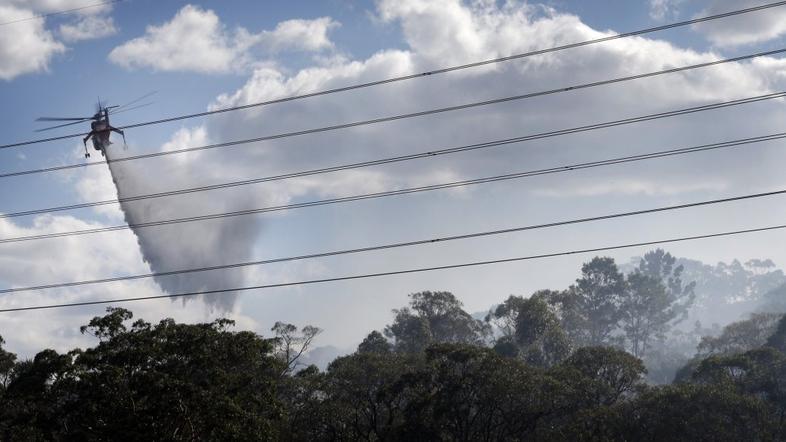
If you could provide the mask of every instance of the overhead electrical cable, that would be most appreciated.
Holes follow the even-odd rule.
[[[541,139],[640,122],[686,114],[719,108],[786,96],[786,91],[752,98],[701,106],[625,119],[515,137],[489,141],[398,156],[307,170],[244,180],[132,196],[123,198],[75,204],[5,213],[0,213],[0,219],[87,208],[106,205],[209,191],[295,178],[322,174],[426,158],[434,158],[438,156],[471,151]]]
[[[778,54],[786,52],[786,48],[777,49],[708,62],[622,77],[542,91],[529,93],[473,103],[383,118],[316,129],[294,132],[285,136],[293,136],[359,126],[364,125],[434,114],[524,99],[601,86],[702,68]],[[119,128],[123,130],[174,121],[244,108],[272,104],[312,96],[308,94],[244,106],[206,112],[184,116],[127,125]],[[0,149],[24,146],[40,143],[84,136],[84,133],[73,134],[1,145]],[[169,154],[188,151],[187,150],[177,150],[166,153]],[[275,136],[267,139],[281,138],[284,136]],[[324,93],[314,93],[319,95]]]
[[[282,205],[213,214],[192,216],[165,220],[143,222],[105,227],[7,238],[0,238],[0,244],[98,233],[115,231],[211,220],[311,207],[373,199],[482,184],[599,167],[700,152],[745,145],[786,138],[786,132],[776,134],[667,150],[574,164],[487,177],[371,193]]]
[[[231,269],[301,260],[327,257],[431,244],[491,236],[570,225],[649,214],[755,199],[786,194],[786,190],[774,191],[689,203],[589,217],[487,231],[459,235],[440,237],[356,248],[270,259],[185,269],[106,278],[49,284],[16,288],[0,289],[0,294],[5,294],[39,290],[100,284],[123,281],[210,271]]]
[[[54,16],[68,14],[84,10],[98,7],[122,2],[123,0],[110,0],[97,3],[91,4],[80,7],[65,10],[42,14],[40,14],[28,17],[0,23],[0,26],[4,26],[16,23]]]
[[[509,144],[606,128],[718,109],[786,97],[786,91],[773,93],[691,107],[593,124],[539,133],[501,140],[478,143],[462,146],[428,151],[419,153],[357,163],[345,166],[352,168],[402,161],[424,157],[431,157],[439,155],[478,149],[500,145]],[[344,166],[335,166],[326,168],[262,178],[258,181],[254,179],[194,188],[194,191],[205,190],[242,185],[308,175],[330,172],[336,170],[344,170]],[[0,179],[32,174],[52,172],[105,164],[109,162],[121,162],[127,159],[122,158],[114,160],[89,162],[10,172],[0,173]],[[197,150],[257,142],[260,138],[253,138],[226,142],[204,146],[196,146],[188,149]],[[161,192],[156,194],[151,194],[150,197],[169,196],[170,192]],[[107,200],[96,203],[99,205],[120,202],[119,200]],[[190,193],[191,189],[183,189],[171,194]],[[134,196],[129,199],[143,199],[142,196]],[[140,157],[133,157],[130,159],[140,159]]]
[[[177,298],[238,292],[305,285],[382,277],[452,269],[465,268],[549,258],[579,254],[604,252],[614,250],[704,239],[714,238],[784,229],[786,225],[772,226],[691,236],[687,236],[667,239],[624,244],[559,252],[482,261],[475,261],[439,266],[412,268],[408,269],[325,278],[249,286],[160,295],[129,297],[122,298],[31,306],[4,308],[0,309],[0,313],[38,310],[139,301],[170,298]]]

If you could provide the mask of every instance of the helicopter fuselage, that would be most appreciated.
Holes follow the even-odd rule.
[[[91,124],[91,132],[84,138],[85,148],[86,150],[85,157],[90,157],[89,152],[87,152],[86,144],[87,140],[92,138],[92,143],[95,150],[100,151],[102,156],[106,156],[106,148],[112,144],[110,138],[111,132],[116,132],[122,135],[125,143],[125,139],[124,133],[122,130],[112,127],[109,122],[109,115],[108,108],[104,108],[102,112],[98,113],[94,116],[94,120]]]
[[[103,120],[98,121],[91,122],[92,143],[95,150],[103,152],[106,147],[112,144],[110,140],[111,129],[109,124]]]

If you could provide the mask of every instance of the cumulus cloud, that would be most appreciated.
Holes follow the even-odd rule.
[[[205,10],[193,5],[187,5],[180,10],[172,20],[159,26],[149,26],[144,36],[129,41],[113,49],[109,56],[111,62],[127,68],[150,68],[161,71],[192,71],[204,73],[225,73],[244,69],[254,60],[251,51],[255,46],[271,52],[287,50],[317,51],[330,48],[332,44],[327,35],[329,30],[337,26],[336,22],[326,17],[313,20],[291,20],[279,23],[274,30],[254,34],[243,28],[238,28],[230,32],[212,10]]]
[[[649,0],[650,11],[649,14],[652,19],[660,21],[670,17],[676,17],[679,13],[679,5],[685,0]]]
[[[304,51],[318,51],[333,48],[333,44],[327,35],[330,30],[339,26],[337,22],[327,16],[312,20],[294,19],[280,22],[273,31],[264,31],[254,37],[257,43],[271,51],[299,50]]]
[[[65,47],[54,39],[51,33],[44,28],[44,19],[37,19],[21,21],[9,26],[0,27],[0,79],[11,80],[22,74],[46,71],[52,58],[56,55],[65,52]],[[35,14],[32,10],[0,5],[0,22],[7,22],[29,18]]]
[[[66,46],[55,38],[52,32],[46,28],[47,17],[32,18],[39,15],[76,9],[73,13],[68,15],[68,22],[60,25],[58,34],[61,39],[67,42],[75,42],[109,36],[116,32],[113,19],[107,15],[113,9],[111,4],[98,5],[94,7],[84,8],[85,4],[82,0],[8,0],[0,5],[0,23],[14,22],[10,25],[0,27],[0,80],[11,80],[21,75],[47,71],[51,61],[56,55],[66,51]]]
[[[786,34],[786,9],[778,7],[718,21],[701,23],[693,26],[694,30],[702,34],[713,44],[720,47],[734,47],[764,42],[778,38]],[[717,14],[736,9],[758,6],[762,3],[755,0],[739,0],[735,1],[721,0],[713,0],[706,9],[698,15],[701,16]]]
[[[59,28],[59,33],[65,41],[72,42],[102,38],[113,35],[117,32],[114,22],[113,17],[91,16],[87,16],[79,19],[75,23],[63,24]]]

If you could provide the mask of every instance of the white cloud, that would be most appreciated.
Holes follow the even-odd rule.
[[[330,30],[340,25],[327,16],[312,20],[307,20],[297,19],[280,22],[273,31],[264,31],[255,37],[261,45],[271,51],[299,50],[304,51],[318,51],[333,48],[333,44],[327,35]]]
[[[679,13],[679,5],[685,1],[683,0],[649,0],[650,10],[649,14],[652,19],[660,21],[672,17],[676,17]]]
[[[101,38],[113,35],[117,32],[112,17],[92,16],[87,16],[78,19],[77,23],[66,24],[62,24],[59,29],[59,33],[65,41],[72,42]]]
[[[20,75],[46,71],[52,58],[56,55],[65,51],[65,47],[54,39],[51,33],[44,29],[44,19],[34,19],[14,23],[10,25],[0,27],[0,80],[11,80]],[[33,11],[0,5],[0,22],[8,22],[28,18],[34,15]]]
[[[786,34],[786,9],[782,7],[778,7],[712,22],[707,22],[693,25],[693,29],[702,34],[713,44],[720,47],[734,47],[764,42],[778,38]],[[763,3],[756,0],[712,0],[707,8],[697,16],[713,15],[736,9],[758,6]]]
[[[180,10],[171,21],[159,26],[148,26],[145,35],[127,42],[113,49],[108,58],[114,63],[127,68],[138,68],[147,67],[160,71],[192,71],[204,73],[224,73],[242,70],[253,61],[251,50],[255,47],[260,47],[270,52],[289,50],[317,51],[331,48],[332,44],[327,36],[328,31],[338,25],[328,17],[311,20],[292,20],[279,23],[274,30],[253,34],[243,28],[238,28],[232,32],[228,31],[214,12],[188,4]]]
[[[79,9],[68,15],[62,15],[71,22],[62,24],[59,28],[59,35],[64,41],[71,42],[105,37],[116,33],[113,19],[106,15],[113,9],[110,3],[84,9],[85,3],[81,0],[7,0],[0,3],[0,23],[14,22],[8,25],[0,27],[0,80],[11,80],[21,75],[47,71],[53,57],[66,51],[66,46],[55,38],[52,32],[46,28],[47,17],[32,18],[38,15]]]
[[[64,11],[77,10],[73,12],[80,15],[93,15],[104,14],[112,10],[113,5],[110,3],[98,4],[101,2],[89,2],[87,3],[83,0],[10,0],[10,4],[15,4],[22,7],[36,11],[38,13],[58,13]],[[86,8],[85,6],[91,6]]]

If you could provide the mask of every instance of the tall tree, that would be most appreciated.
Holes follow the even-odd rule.
[[[484,320],[495,328],[496,332],[500,334],[503,339],[511,340],[515,337],[517,318],[521,305],[526,301],[523,297],[511,295],[502,303],[497,305],[490,309]]]
[[[688,313],[696,298],[695,290],[697,282],[693,281],[687,283],[683,281],[684,265],[677,265],[677,259],[669,253],[660,248],[646,253],[640,262],[637,270],[641,273],[661,281],[664,285],[671,302],[669,309],[674,316],[673,320],[675,324],[687,318]]]
[[[549,367],[561,361],[570,355],[571,345],[568,337],[562,329],[556,316],[549,308],[548,304],[540,297],[534,296],[519,304],[516,320],[515,342],[520,350],[521,355],[524,361],[532,365],[543,367]]]
[[[621,316],[621,325],[626,337],[627,342],[632,354],[638,357],[643,357],[655,341],[661,342],[672,325],[682,315],[683,307],[676,292],[666,288],[659,278],[654,277],[637,270],[628,276],[626,288],[620,308]]]
[[[289,374],[296,370],[299,365],[301,365],[298,361],[303,354],[308,350],[316,337],[322,330],[317,327],[309,325],[305,326],[299,331],[296,325],[280,322],[276,322],[271,329],[274,333],[273,342],[275,346],[277,355],[283,363],[284,367],[282,374]]]
[[[393,339],[396,350],[401,351],[420,351],[432,343],[455,343],[482,344],[490,337],[490,327],[482,321],[474,319],[470,314],[463,310],[461,302],[450,292],[437,292],[425,291],[410,295],[410,306],[394,311],[395,315],[394,322],[385,328],[385,335]]]
[[[379,331],[373,330],[359,345],[357,351],[359,353],[387,353],[391,351],[391,345],[383,335]]]
[[[598,346],[611,344],[613,340],[612,334],[618,326],[621,316],[621,304],[626,288],[626,282],[612,258],[604,257],[596,257],[581,267],[582,275],[567,291],[550,296],[550,301],[558,309],[563,327],[570,337],[580,346]]]

